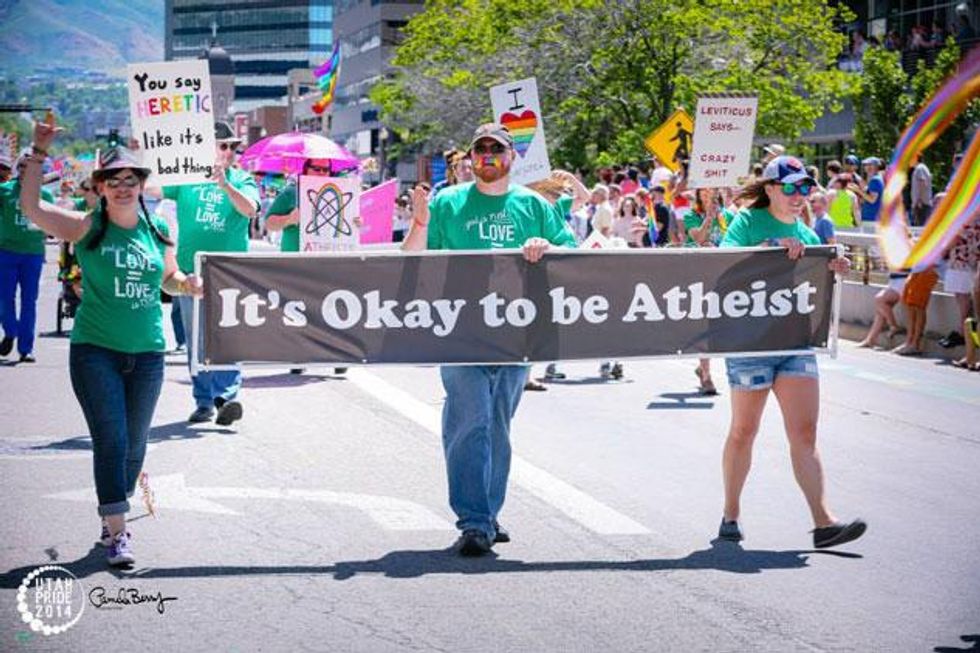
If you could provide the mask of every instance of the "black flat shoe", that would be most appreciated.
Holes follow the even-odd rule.
[[[857,539],[863,535],[867,528],[867,524],[862,519],[856,519],[851,522],[846,524],[839,523],[828,527],[818,528],[812,531],[815,548],[826,548],[843,544]]]

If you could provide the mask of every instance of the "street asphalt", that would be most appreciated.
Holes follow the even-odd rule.
[[[831,506],[840,518],[863,517],[870,525],[864,538],[833,551],[813,550],[808,512],[794,480],[778,407],[773,400],[766,410],[743,503],[743,545],[715,540],[722,504],[720,457],[731,409],[722,359],[713,361],[719,397],[699,397],[692,360],[626,361],[626,379],[607,383],[598,378],[598,362],[562,364],[568,378],[524,397],[512,430],[515,459],[502,522],[514,539],[483,559],[461,559],[448,550],[456,536],[448,503],[438,423],[443,394],[436,368],[368,367],[337,376],[332,370],[249,369],[243,393],[245,419],[229,428],[184,422],[194,406],[183,358],[171,354],[145,463],[159,511],[149,517],[138,494],[130,517],[137,563],[129,570],[109,570],[98,540],[90,439],[67,376],[68,339],[53,335],[57,286],[49,263],[43,281],[36,365],[0,363],[0,651],[93,651],[136,647],[146,651],[889,651],[980,651],[980,377],[933,358],[908,359],[843,343],[839,358],[822,357],[820,442]],[[84,591],[84,613],[67,632],[44,636],[21,621],[16,593],[27,575],[41,565],[60,565],[76,576]],[[99,607],[94,597],[131,589],[170,601]]]

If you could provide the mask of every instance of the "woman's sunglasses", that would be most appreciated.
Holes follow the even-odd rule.
[[[140,179],[134,175],[130,175],[125,177],[113,177],[104,181],[105,185],[114,189],[123,186],[130,188],[134,188],[140,184]]]
[[[238,143],[236,142],[231,143],[227,142],[218,143],[218,147],[221,151],[236,150],[238,147]]]
[[[308,164],[307,167],[307,171],[317,173],[324,175],[330,175],[331,171],[329,166],[323,166]]]
[[[803,197],[807,197],[810,193],[812,189],[812,186],[808,184],[781,183],[781,189],[784,195],[790,197],[798,193]]]

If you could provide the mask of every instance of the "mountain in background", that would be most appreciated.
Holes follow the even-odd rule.
[[[164,0],[0,0],[0,69],[28,72],[38,69],[57,67],[83,68],[113,74],[121,74],[126,63],[163,60],[164,50]]]

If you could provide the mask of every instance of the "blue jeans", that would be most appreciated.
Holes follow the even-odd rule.
[[[164,373],[164,358],[162,353],[155,352],[128,354],[90,344],[71,344],[69,366],[72,385],[89,427],[93,445],[95,485],[99,504],[98,513],[103,516],[125,513],[130,509],[128,499],[134,492],[145,455],[149,429],[160,392]]]
[[[511,461],[510,424],[518,406],[528,374],[527,366],[446,366],[441,368],[441,376],[446,395],[442,419],[443,443],[447,467],[450,505],[458,518],[456,525],[460,530],[480,529],[492,540],[496,533],[496,520],[504,502]]]
[[[231,400],[237,398],[241,385],[241,373],[237,370],[226,370],[222,371],[199,371],[197,375],[192,377],[193,387],[193,396],[198,407],[214,407],[215,399]],[[193,298],[189,296],[179,296],[174,298],[179,304],[180,315],[187,339],[188,364],[196,354],[197,348],[203,345],[203,328],[197,343],[192,340],[192,324]]]
[[[32,353],[34,345],[36,320],[36,307],[38,296],[40,278],[44,261],[44,254],[23,254],[0,249],[0,319],[5,337],[17,338],[17,351],[22,355]],[[20,308],[19,317],[16,309],[15,298],[18,285],[20,289]]]
[[[171,305],[171,322],[175,337],[176,344],[178,347],[186,345],[187,339],[181,315],[180,304],[174,296]]]

